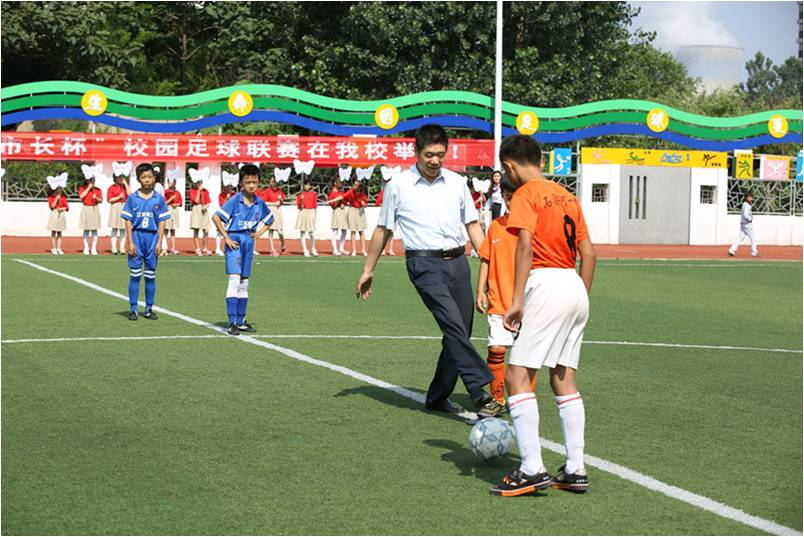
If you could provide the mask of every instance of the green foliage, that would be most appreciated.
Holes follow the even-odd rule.
[[[748,105],[755,109],[801,108],[802,102],[802,60],[792,56],[779,66],[775,65],[771,59],[764,56],[761,52],[757,52],[754,58],[746,63],[746,69],[748,73],[747,81],[739,86]]]

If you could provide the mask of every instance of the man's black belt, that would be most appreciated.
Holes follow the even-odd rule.
[[[463,246],[448,250],[406,250],[405,254],[407,258],[414,257],[436,257],[446,259],[451,259],[465,255],[465,247]]]

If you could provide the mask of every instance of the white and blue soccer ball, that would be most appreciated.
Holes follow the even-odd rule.
[[[471,430],[469,436],[469,443],[473,453],[482,459],[486,460],[505,455],[511,451],[515,440],[515,433],[513,427],[503,420],[496,418],[486,418],[478,421]]]

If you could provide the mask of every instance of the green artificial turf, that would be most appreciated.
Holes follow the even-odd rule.
[[[112,257],[2,256],[2,402],[2,534],[758,534],[758,530],[657,493],[590,466],[591,492],[582,496],[552,490],[541,496],[506,499],[490,496],[487,488],[518,462],[516,452],[495,463],[481,463],[468,449],[468,426],[460,420],[424,412],[417,403],[382,388],[234,338],[215,338],[13,343],[14,339],[216,335],[215,331],[163,314],[158,321],[126,321],[127,302],[18,263],[23,258],[125,295],[128,277],[124,259]],[[754,515],[802,531],[802,354],[759,351],[606,345],[597,341],[651,342],[801,349],[801,263],[626,262],[600,262],[578,378],[587,413],[587,453]],[[376,273],[375,294],[367,304],[353,298],[362,260],[260,258],[251,280],[249,314],[264,341],[419,392],[428,385],[439,349],[439,340],[286,338],[278,335],[439,336],[436,326],[408,281],[401,259],[383,259]],[[180,257],[159,260],[157,305],[202,321],[225,323],[223,261]],[[543,437],[561,443],[560,425],[545,377],[538,384]],[[485,318],[475,315],[475,345],[484,352]],[[544,449],[545,462],[552,471],[562,464],[562,456]],[[455,399],[469,404],[460,384]]]

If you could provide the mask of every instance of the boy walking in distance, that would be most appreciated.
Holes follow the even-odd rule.
[[[219,234],[223,237],[225,245],[225,269],[228,280],[226,295],[226,307],[229,325],[228,334],[236,336],[243,332],[255,332],[254,328],[246,320],[248,297],[248,286],[251,273],[255,241],[266,231],[273,220],[271,211],[263,200],[255,195],[259,182],[259,167],[249,164],[241,167],[239,171],[239,179],[241,191],[234,195],[219,208],[213,216],[212,220]]]
[[[753,219],[752,212],[753,196],[751,192],[745,194],[741,209],[740,220],[740,231],[735,241],[728,251],[728,256],[735,256],[737,249],[744,238],[749,238],[751,246],[751,255],[755,257],[759,256],[753,229]]]
[[[128,197],[121,212],[121,218],[125,221],[128,261],[130,272],[129,290],[130,312],[128,319],[134,321],[138,320],[137,309],[140,281],[143,275],[145,279],[145,290],[146,306],[143,316],[151,320],[156,320],[157,316],[152,310],[155,301],[157,260],[160,253],[165,224],[170,217],[170,211],[163,197],[154,191],[155,175],[151,164],[145,163],[136,167],[136,176],[141,185],[140,189]]]
[[[512,496],[532,493],[551,487],[584,493],[589,487],[583,459],[585,415],[583,401],[576,385],[576,374],[583,335],[589,312],[588,293],[591,287],[595,268],[595,255],[581,208],[575,196],[559,185],[544,178],[541,169],[541,151],[535,140],[528,136],[518,135],[506,138],[500,146],[500,158],[508,178],[519,187],[512,200],[506,229],[518,236],[515,258],[514,290],[511,304],[504,317],[504,326],[516,334],[506,374],[509,407],[515,430],[522,464],[503,478],[501,483],[490,490],[493,495]],[[550,382],[558,408],[567,456],[566,464],[551,478],[542,461],[539,431],[539,411],[536,397],[531,388],[532,379],[543,365],[550,368]],[[580,277],[575,270],[576,256],[581,253]]]

